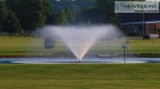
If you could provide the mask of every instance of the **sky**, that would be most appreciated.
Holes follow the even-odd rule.
[[[145,0],[148,1],[156,1],[160,2],[160,0]]]

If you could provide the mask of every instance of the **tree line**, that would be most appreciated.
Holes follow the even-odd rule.
[[[22,34],[26,34],[27,35],[32,33],[36,28],[43,27],[47,21],[48,18],[51,14],[51,8],[49,2],[46,0],[7,0],[3,1],[1,0],[0,3],[0,32],[3,33],[8,33],[10,36],[16,33]]]
[[[0,0],[0,33],[6,33],[10,35],[11,36],[16,33],[26,35],[32,35],[32,32],[36,29],[48,24],[51,25],[64,25],[77,24],[81,23],[86,24],[90,22],[94,24],[103,23],[103,24],[108,23],[114,24],[120,27],[121,25],[118,14],[114,13],[114,2],[115,0],[69,0],[59,0],[61,1],[53,0]]]

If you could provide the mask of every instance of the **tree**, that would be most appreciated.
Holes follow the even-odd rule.
[[[111,15],[113,13],[114,9],[114,1],[116,0],[96,0],[96,5],[98,9],[106,13],[108,14],[106,15]]]
[[[83,19],[84,17],[85,24],[87,22],[89,25],[91,21],[92,24],[92,21],[96,21],[95,18],[96,18],[95,13],[97,13],[95,8],[89,7],[85,7],[82,12],[81,15]]]
[[[82,15],[80,15],[84,12],[82,12],[85,7],[90,7],[94,8],[95,6],[95,0],[59,0],[61,1],[53,0],[49,0],[52,5],[53,10],[54,10],[53,14],[56,15],[58,12],[58,10],[65,10],[67,15],[68,23],[69,24],[75,24],[83,21],[81,20],[84,19]]]
[[[101,13],[102,14],[106,17],[104,17],[106,23],[110,23],[118,25],[117,24],[118,21],[119,23],[120,22],[118,16],[118,14],[115,14],[114,11],[114,1],[116,0],[96,0],[96,4],[97,8]],[[117,22],[114,22],[116,19]]]
[[[122,26],[121,21],[120,23],[119,15],[115,13],[114,13],[110,16],[109,21],[110,23],[115,25],[121,28]]]
[[[51,8],[49,3],[48,0],[5,0],[9,8],[13,11],[20,21],[21,25],[22,23],[22,28],[26,31],[32,31],[37,28],[40,27],[44,26],[44,25],[47,20],[47,19],[51,14]]]
[[[12,11],[8,10],[8,14],[5,20],[4,19],[3,28],[3,32],[6,32],[10,34],[11,37],[13,33],[17,33],[20,32],[21,28],[20,23],[19,25],[19,21]]]
[[[2,31],[3,27],[3,23],[7,15],[7,9],[6,4],[2,1],[0,1],[0,31]]]
[[[56,24],[59,25],[66,25],[68,21],[66,12],[64,11],[66,10],[59,10],[57,14]]]
[[[67,16],[67,20],[69,20],[66,22],[70,23],[74,23],[74,22],[76,19],[76,13],[73,11],[69,9],[66,9],[65,12]]]

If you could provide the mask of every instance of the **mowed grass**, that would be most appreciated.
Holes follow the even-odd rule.
[[[45,55],[52,54],[50,55],[57,53],[57,54],[60,53],[66,52],[67,48],[65,45],[60,43],[57,43],[55,44],[59,46],[57,46],[53,49],[45,49],[44,44],[44,38],[40,38],[26,37],[11,37],[13,38],[7,37],[0,37],[0,55]]]
[[[122,49],[122,45],[128,41],[129,43],[127,45],[126,52],[129,53],[151,53],[149,52],[156,53],[160,53],[160,39],[156,39],[144,40],[140,39],[132,40],[120,39],[116,39],[114,40],[108,41],[104,41],[96,42],[98,43],[94,46],[92,50],[96,52],[98,54],[115,53],[123,53],[124,49]]]
[[[62,42],[58,41],[57,40],[55,48],[51,49],[45,49],[44,46],[44,38],[40,38],[26,37],[11,37],[13,38],[7,37],[0,37],[0,55],[46,55],[61,54],[66,53],[68,50],[67,46]],[[146,40],[136,39],[138,40],[128,40],[129,41],[128,47],[127,49],[127,53],[150,53],[148,52],[156,53],[160,53],[160,39],[156,39]],[[122,45],[127,41],[127,40],[123,39],[114,39],[116,40],[106,41],[98,41],[90,50],[97,54],[116,54],[123,53]]]
[[[0,87],[3,89],[159,89],[160,87],[160,64],[128,64],[130,65],[124,64],[126,65],[120,64],[113,64],[115,65],[110,64],[106,65],[91,64],[85,65],[87,64],[68,64],[66,65],[0,65]]]
[[[130,42],[128,46],[128,50],[129,52],[138,53],[142,53],[151,52],[160,53],[160,39],[152,39],[150,40],[130,40]]]

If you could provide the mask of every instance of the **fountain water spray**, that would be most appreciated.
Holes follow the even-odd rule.
[[[80,62],[84,56],[87,52],[95,43],[99,38],[104,37],[111,36],[113,37],[117,31],[115,31],[116,29],[117,28],[111,25],[107,25],[109,26],[68,26],[64,27],[58,26],[53,26],[45,27],[52,33],[54,33],[59,36],[68,47],[76,57]]]

